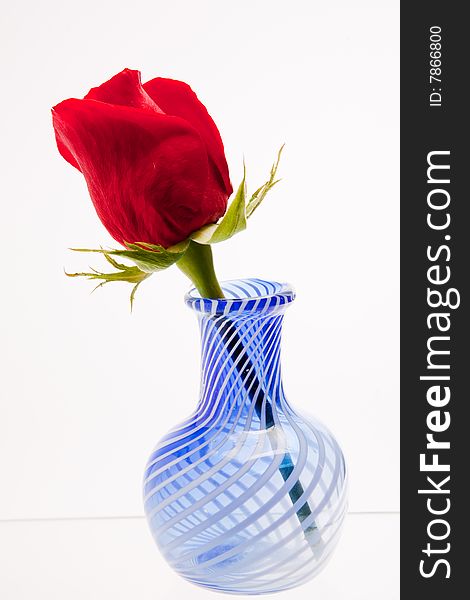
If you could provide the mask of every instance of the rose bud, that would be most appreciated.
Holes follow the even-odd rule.
[[[84,175],[97,214],[112,237],[122,244],[144,242],[169,247],[185,239],[193,232],[208,224],[216,222],[226,211],[228,198],[232,191],[222,140],[215,124],[206,109],[188,85],[176,80],[157,78],[142,85],[139,71],[126,69],[90,92],[82,99],[67,99],[53,108],[53,122],[58,148],[62,156]]]

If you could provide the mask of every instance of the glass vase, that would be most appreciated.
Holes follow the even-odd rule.
[[[256,594],[276,592],[297,586],[315,576],[326,563],[338,540],[347,505],[345,462],[339,445],[330,432],[317,420],[300,414],[286,399],[281,378],[280,355],[281,330],[285,311],[295,296],[291,287],[276,282],[248,279],[225,282],[222,286],[226,298],[216,300],[201,298],[193,288],[184,299],[197,315],[202,340],[201,381],[199,401],[193,414],[162,438],[151,455],[144,475],[144,499],[146,516],[157,545],[172,568],[189,581],[215,591],[239,594]],[[307,389],[305,393],[313,398],[314,390]]]

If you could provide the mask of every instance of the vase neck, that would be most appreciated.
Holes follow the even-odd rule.
[[[223,419],[224,423],[248,411],[248,418],[258,420],[262,427],[271,427],[276,419],[275,408],[283,398],[280,358],[282,324],[286,308],[295,297],[293,289],[287,284],[257,279],[243,279],[222,282],[223,298],[216,299],[202,298],[194,288],[185,296],[186,303],[197,313],[201,334],[202,346],[201,393],[196,415],[218,414],[228,412],[231,416]]]
[[[199,316],[201,336],[201,375],[200,406],[232,410],[234,404],[248,408],[254,403],[254,413],[260,419],[264,418],[266,427],[272,425],[272,416],[263,404],[279,403],[282,393],[282,386],[280,356],[280,346],[283,318],[281,314],[260,316],[247,314],[236,316]]]
[[[217,414],[228,411],[231,419],[247,411],[265,427],[270,427],[274,424],[275,408],[283,398],[280,361],[280,346],[284,311],[295,295],[291,287],[286,284],[255,279],[222,282],[222,287],[225,297],[221,299],[202,298],[192,289],[186,297],[186,303],[197,313],[201,334],[201,389],[197,415]]]

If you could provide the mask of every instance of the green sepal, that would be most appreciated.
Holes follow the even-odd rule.
[[[242,181],[233,200],[221,221],[217,223],[204,226],[191,235],[190,239],[200,244],[204,245],[218,243],[226,240],[230,238],[247,227],[247,220],[254,212],[265,198],[267,194],[280,180],[276,176],[284,144],[278,152],[276,160],[272,166],[269,179],[260,187],[255,191],[251,197],[247,200],[246,180],[246,172],[244,164],[244,172]]]
[[[65,273],[68,277],[85,277],[89,280],[101,280],[100,283],[91,291],[94,291],[108,283],[114,281],[122,281],[134,284],[130,297],[131,311],[132,311],[136,291],[139,285],[152,274],[144,271],[143,271],[138,267],[125,265],[114,260],[107,252],[103,251],[102,253],[107,261],[118,270],[112,273],[107,273],[101,272],[95,269],[91,268],[91,272]]]
[[[239,186],[236,194],[220,223],[204,226],[189,237],[194,241],[201,244],[209,244],[218,243],[226,240],[242,230],[246,229],[246,216],[245,212],[246,204],[246,172],[244,166],[244,173],[242,181]]]
[[[280,179],[276,179],[276,175],[280,161],[281,155],[284,147],[284,143],[278,151],[277,158],[271,169],[270,173],[270,177],[268,181],[259,188],[254,193],[248,201],[246,205],[246,215],[248,219],[251,216],[261,203],[264,199],[269,191],[280,181]]]
[[[132,260],[139,269],[147,273],[151,273],[163,270],[167,268],[179,260],[184,254],[189,244],[188,240],[166,249],[161,246],[145,243],[125,243],[126,250],[85,249],[71,249],[80,252],[87,252],[100,253],[107,257],[116,256]]]

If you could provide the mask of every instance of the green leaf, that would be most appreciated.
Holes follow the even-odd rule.
[[[247,224],[247,218],[249,218],[265,198],[268,192],[280,181],[276,176],[284,144],[278,152],[276,160],[271,169],[268,181],[255,191],[251,197],[247,202],[246,183],[246,171],[244,165],[244,170],[243,179],[239,187],[235,196],[222,220],[218,223],[204,226],[190,236],[190,239],[198,243],[207,245],[224,241],[246,228]]]
[[[273,165],[271,169],[270,176],[269,180],[259,188],[254,193],[250,199],[247,203],[246,208],[246,215],[248,219],[251,216],[261,203],[264,199],[269,191],[281,180],[279,179],[275,179],[280,160],[284,146],[283,144],[278,152],[276,161]]]
[[[92,290],[92,293],[109,282],[116,281],[121,281],[134,284],[130,297],[131,309],[132,310],[136,291],[139,285],[152,274],[144,271],[137,266],[132,266],[121,264],[116,261],[105,251],[95,251],[102,253],[108,262],[118,269],[116,272],[108,273],[101,272],[91,267],[91,272],[65,273],[69,277],[84,277],[90,280],[97,280],[101,282]],[[88,252],[96,252],[93,250],[82,250]]]
[[[125,266],[111,258],[115,256],[128,259],[134,262],[141,271],[148,273],[164,270],[179,260],[184,254],[189,244],[189,240],[166,249],[161,246],[145,243],[126,243],[126,250],[83,249],[73,249],[71,250],[82,252],[90,252],[103,254],[107,260],[117,268],[121,269]]]
[[[117,272],[105,273],[90,267],[91,272],[65,273],[70,277],[84,277],[90,280],[99,280],[100,282],[93,291],[112,281],[122,281],[134,284],[130,297],[131,309],[132,310],[136,292],[140,284],[153,273],[167,268],[179,260],[185,253],[191,241],[187,240],[167,249],[160,246],[144,243],[126,243],[126,250],[86,249],[73,248],[72,251],[96,253],[101,254],[115,268]],[[134,265],[126,265],[115,260],[114,256],[125,258],[133,261]]]
[[[85,277],[90,280],[99,279],[105,280],[104,283],[107,283],[111,281],[123,281],[131,283],[139,283],[151,275],[150,273],[146,273],[142,271],[137,267],[130,267],[124,271],[119,271],[115,273],[106,273],[98,271],[92,268],[92,272],[64,273],[69,277]]]
[[[142,281],[138,281],[140,282],[136,283],[131,292],[130,299],[130,307],[131,313],[133,310],[133,306],[135,298],[135,295],[138,288],[141,285]]]
[[[109,254],[105,253],[103,255],[108,262],[117,269],[123,270],[127,270],[125,269],[128,268],[128,265],[125,265],[114,260]]]
[[[214,224],[203,227],[199,230],[190,236],[192,240],[201,244],[209,244],[218,243],[226,240],[246,228],[246,216],[245,212],[246,200],[246,172],[244,167],[244,175],[236,194],[224,216],[218,224]]]

